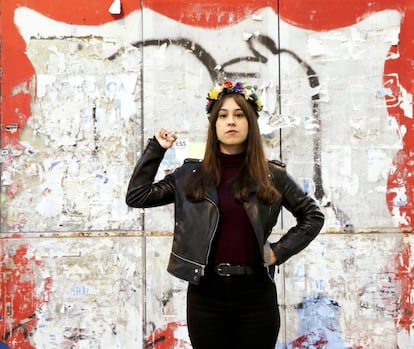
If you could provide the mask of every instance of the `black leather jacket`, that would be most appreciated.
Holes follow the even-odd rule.
[[[174,276],[192,283],[198,284],[205,271],[208,262],[213,240],[220,218],[217,193],[213,187],[209,193],[203,201],[195,203],[187,200],[185,193],[184,186],[189,177],[201,169],[202,160],[184,160],[183,165],[157,182],[153,182],[165,152],[156,140],[151,139],[137,163],[130,180],[126,196],[126,202],[128,206],[143,208],[151,207],[174,203],[175,207],[175,225],[172,249],[167,270]],[[272,205],[266,205],[260,202],[254,192],[244,206],[252,224],[263,258],[263,247],[277,221],[280,210],[282,206],[289,210],[297,220],[297,225],[291,228],[276,242],[270,245],[277,258],[277,265],[283,263],[290,257],[305,248],[318,234],[324,224],[324,217],[316,202],[301,189],[286,171],[282,163],[275,161],[269,161],[270,172],[275,186],[281,195],[280,200]]]

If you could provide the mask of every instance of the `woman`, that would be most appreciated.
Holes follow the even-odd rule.
[[[170,148],[177,138],[175,132],[161,128],[150,141],[136,165],[129,184],[126,201],[129,206],[143,208],[175,203],[175,223],[174,236],[168,271],[175,276],[189,282],[187,298],[187,321],[190,339],[194,349],[246,348],[275,349],[280,323],[276,289],[272,275],[273,266],[282,264],[290,257],[303,249],[317,236],[323,225],[324,217],[315,201],[302,190],[286,171],[284,165],[277,161],[266,161],[257,121],[262,106],[253,87],[241,82],[226,82],[209,90],[206,107],[210,122],[205,153],[203,161],[189,159],[180,167],[160,181],[153,181],[166,150]],[[270,244],[267,240],[275,225],[282,206],[286,208],[296,217],[297,223],[277,242]]]

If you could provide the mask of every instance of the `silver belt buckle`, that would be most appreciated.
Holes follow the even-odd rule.
[[[230,263],[220,263],[217,268],[217,274],[220,276],[224,276],[228,277],[232,275],[225,271],[226,268],[230,268]]]

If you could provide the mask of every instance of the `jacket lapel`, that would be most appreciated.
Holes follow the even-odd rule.
[[[255,233],[261,252],[263,252],[264,238],[264,228],[262,220],[260,218],[260,211],[264,206],[258,200],[257,196],[254,194],[249,196],[249,201],[244,203],[243,205],[254,229]]]

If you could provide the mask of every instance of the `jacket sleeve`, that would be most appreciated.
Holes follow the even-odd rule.
[[[161,180],[154,183],[154,180],[161,162],[166,151],[166,149],[162,148],[156,140],[150,139],[141,157],[137,162],[131,177],[129,183],[126,195],[126,204],[131,207],[142,208],[158,206],[169,204],[173,202],[174,198],[175,183],[173,175],[169,174]]]
[[[319,233],[324,223],[324,216],[315,200],[303,191],[301,187],[296,182],[286,171],[285,178],[284,189],[282,193],[282,205],[291,212],[296,219],[297,224],[289,229],[286,234],[283,235],[279,241],[270,244],[277,258],[276,264],[279,265],[283,263],[292,256],[304,249]]]

